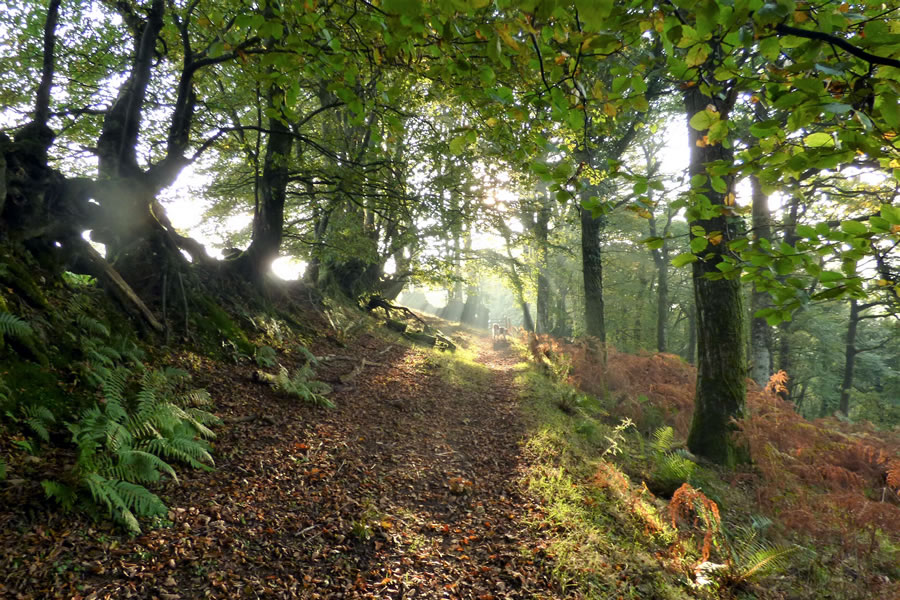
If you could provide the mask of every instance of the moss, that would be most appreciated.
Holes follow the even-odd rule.
[[[48,308],[49,304],[44,294],[31,274],[35,269],[30,269],[14,258],[7,254],[0,259],[0,282],[11,288],[20,296],[33,306]]]
[[[224,310],[214,301],[208,297],[202,296],[197,299],[197,303],[201,306],[203,313],[194,315],[193,320],[200,331],[201,336],[212,345],[216,345],[215,349],[210,348],[213,354],[218,354],[222,351],[220,346],[223,341],[231,342],[241,352],[249,356],[254,353],[255,347],[244,332]]]
[[[52,368],[17,358],[3,360],[3,365],[0,369],[0,377],[9,390],[9,406],[32,405],[40,405],[46,407],[58,418],[71,413],[78,402],[73,402],[70,393],[64,388],[57,372]]]

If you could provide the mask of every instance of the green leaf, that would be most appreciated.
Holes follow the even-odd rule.
[[[895,207],[891,205],[887,204],[883,204],[880,209],[881,215],[884,218],[892,225],[900,225],[900,207]]]
[[[452,154],[456,155],[460,155],[464,152],[466,145],[466,135],[462,135],[452,139],[449,143],[449,149]]]
[[[496,78],[494,71],[490,67],[485,65],[480,69],[479,74],[480,78],[482,82],[485,87],[490,87],[494,85]]]
[[[844,274],[832,271],[822,271],[819,276],[819,280],[824,283],[831,282],[839,281],[844,279]]]
[[[664,246],[665,240],[660,237],[649,237],[641,241],[641,243],[646,245],[649,249],[654,250],[662,248]]]
[[[844,232],[856,236],[864,235],[868,233],[868,229],[864,223],[854,220],[842,221],[840,228]]]
[[[686,265],[695,262],[700,259],[694,254],[689,252],[687,253],[680,254],[671,260],[671,264],[676,268],[685,266]]]
[[[891,228],[890,222],[886,219],[882,217],[877,216],[873,216],[869,218],[869,223],[871,226],[873,232],[889,232]]]
[[[812,239],[817,237],[817,233],[815,229],[809,226],[805,225],[798,225],[796,229],[796,233],[801,237],[805,238]]]
[[[768,60],[773,61],[780,55],[781,47],[777,37],[771,36],[760,41],[759,46],[760,53]]]
[[[713,190],[721,194],[726,193],[728,188],[727,184],[723,178],[718,176],[714,176],[710,178],[710,180]]]
[[[766,121],[759,123],[755,123],[750,126],[750,133],[757,138],[766,138],[773,135],[781,128],[780,124],[774,121]]]
[[[594,31],[601,31],[607,28],[607,20],[611,13],[614,5],[614,0],[575,0],[575,5],[578,11],[578,17],[587,29]]]
[[[749,246],[750,240],[746,238],[741,238],[732,241],[728,243],[729,249],[736,251],[740,251]]]
[[[689,123],[692,128],[699,131],[703,131],[710,128],[712,125],[720,120],[720,115],[718,111],[707,108],[697,113],[690,119]]]
[[[691,240],[690,245],[691,251],[696,254],[701,252],[705,250],[709,244],[708,238],[702,237],[696,237]]]
[[[774,269],[777,274],[782,276],[790,274],[793,270],[793,262],[789,259],[785,258],[781,258],[774,261]]]
[[[823,132],[818,132],[807,135],[804,139],[805,146],[814,148],[821,147],[831,147],[835,145],[834,140],[831,135],[831,134]]]

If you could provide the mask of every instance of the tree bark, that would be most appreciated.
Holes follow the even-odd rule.
[[[597,338],[602,343],[606,343],[606,331],[604,319],[603,276],[602,251],[599,234],[605,223],[605,217],[601,216],[594,219],[590,210],[579,208],[581,227],[582,267],[584,290],[585,316],[585,335]]]
[[[756,312],[769,306],[769,297],[767,293],[754,288],[751,293],[750,302],[750,313],[751,317],[750,330],[750,377],[761,387],[766,385],[772,373],[773,360],[772,345],[772,331],[765,318],[754,316]],[[759,248],[759,239],[771,240],[772,236],[768,203],[768,197],[764,194],[758,177],[754,175],[751,179],[752,198],[752,226],[754,234],[754,245]]]
[[[271,116],[268,122],[269,136],[267,141],[262,176],[259,182],[260,200],[254,212],[252,228],[252,241],[246,253],[242,257],[243,267],[257,286],[262,285],[266,274],[270,271],[272,262],[278,257],[282,239],[284,218],[284,211],[289,173],[289,162],[293,145],[293,138],[288,127],[279,116]],[[273,82],[268,95],[269,106],[280,113],[284,102],[284,91]]]
[[[656,344],[658,352],[667,352],[667,329],[669,310],[669,283],[668,278],[669,256],[669,249],[666,241],[663,241],[663,245],[659,248],[650,251],[657,270],[656,285],[657,289],[656,308]],[[658,237],[659,235],[655,214],[648,219],[649,232],[651,237]],[[672,211],[668,210],[667,221],[664,229],[663,236],[667,235],[672,219]]]
[[[693,264],[693,283],[697,313],[698,347],[698,371],[693,419],[687,443],[691,452],[720,464],[733,464],[745,458],[731,435],[734,428],[733,420],[743,418],[745,405],[745,343],[743,327],[744,312],[739,279],[722,278],[717,266],[723,259],[730,241],[736,237],[736,226],[726,215],[733,183],[730,177],[726,181],[726,192],[718,192],[708,186],[703,192],[718,215],[694,215],[690,222],[691,228],[700,227],[707,233],[720,232],[722,236],[716,244],[710,243]],[[730,152],[720,144],[707,144],[699,131],[690,126],[688,139],[691,151],[689,172],[691,176],[707,176],[707,164],[716,161],[730,162]],[[727,114],[730,107],[704,94],[700,85],[694,85],[685,90],[684,101],[688,119],[710,105],[719,106],[719,114]]]
[[[697,348],[697,313],[695,304],[691,303],[687,310],[688,320],[687,361],[691,364],[696,364]]]
[[[99,171],[101,178],[112,178],[134,176],[140,174],[137,163],[136,150],[143,105],[150,80],[156,42],[163,25],[163,17],[165,5],[163,0],[153,0],[149,10],[147,19],[139,38],[135,40],[135,57],[129,77],[120,89],[118,96],[106,115],[98,143]]]
[[[535,236],[538,255],[537,260],[536,322],[535,327],[536,333],[549,333],[551,329],[550,316],[551,292],[550,284],[547,274],[547,250],[549,234],[549,224],[551,213],[550,208],[547,204],[549,199],[544,197],[539,200],[541,204],[536,212],[533,229]]]
[[[793,388],[793,379],[789,377],[793,374],[793,364],[790,343],[790,334],[794,321],[782,321],[778,327],[779,359],[779,369],[788,374],[789,378],[785,385],[786,390],[779,394],[784,401],[789,401],[791,397]],[[795,245],[798,239],[796,233],[800,203],[800,194],[794,194],[791,199],[788,214],[783,225],[783,242],[791,246]]]
[[[848,325],[845,342],[845,361],[839,405],[839,409],[845,416],[849,416],[850,402],[850,396],[854,381],[855,361],[859,351],[856,346],[857,335],[861,309],[856,299],[851,299],[850,304],[850,311]]]

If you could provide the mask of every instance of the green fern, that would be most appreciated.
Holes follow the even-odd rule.
[[[317,366],[319,363],[318,359],[312,353],[309,349],[302,345],[298,345],[297,348],[298,351],[305,360],[308,365]]]
[[[75,318],[77,326],[85,333],[94,337],[108,338],[110,335],[110,330],[104,323],[88,315],[83,312],[79,312]]]
[[[326,396],[331,390],[330,386],[323,382],[312,379],[314,373],[307,363],[295,372],[293,377],[283,365],[274,380],[274,388],[281,393],[297,397],[307,403],[326,408],[334,408],[334,404]]]
[[[663,454],[671,451],[675,444],[675,437],[674,430],[671,426],[657,428],[651,435],[651,447],[656,453]]]
[[[77,495],[74,489],[64,484],[55,481],[45,480],[41,484],[47,497],[56,501],[66,510],[71,510],[75,505],[77,499]]]
[[[254,358],[258,366],[268,368],[276,367],[277,361],[276,363],[277,354],[275,350],[269,346],[261,346],[256,349],[254,353]]]
[[[21,339],[27,339],[33,334],[33,330],[27,322],[12,314],[4,311],[0,311],[0,341],[5,336]]]
[[[214,463],[206,440],[215,437],[209,426],[220,422],[215,416],[196,405],[209,405],[209,395],[204,391],[182,389],[190,377],[183,371],[175,369],[145,371],[140,377],[136,390],[129,391],[129,370],[117,368],[108,373],[100,384],[103,394],[102,402],[83,410],[76,421],[68,426],[78,450],[76,466],[72,475],[73,485],[69,486],[56,482],[44,482],[45,493],[65,507],[73,506],[80,491],[111,517],[133,532],[140,532],[138,517],[162,514],[166,509],[160,499],[143,486],[167,476],[177,481],[177,474],[171,463],[179,462],[200,469],[210,469]]]
[[[684,483],[691,481],[695,473],[696,465],[686,454],[683,450],[672,450],[676,443],[673,427],[662,427],[655,430],[651,435],[650,446],[653,452],[652,459],[653,469],[648,482],[651,491],[668,497]]]
[[[754,519],[750,527],[737,527],[734,533],[723,529],[722,534],[723,545],[728,554],[727,567],[722,574],[722,582],[730,586],[736,586],[767,575],[786,570],[790,565],[790,559],[794,554],[810,551],[800,546],[786,546],[774,544],[761,538],[761,532],[772,522],[764,517],[760,519]]]
[[[52,425],[56,420],[52,412],[46,406],[22,406],[21,411],[24,417],[23,420],[39,439],[46,443],[49,442],[49,435],[48,426]]]
[[[96,473],[88,473],[83,480],[87,486],[95,503],[106,507],[109,514],[116,520],[122,523],[130,530],[136,533],[141,531],[135,512],[140,516],[158,516],[166,513],[166,506],[156,495],[148,491],[145,487],[125,481],[110,479],[104,477]]]

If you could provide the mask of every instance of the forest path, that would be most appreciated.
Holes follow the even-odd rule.
[[[560,597],[540,534],[526,523],[542,513],[522,492],[521,479],[525,465],[521,444],[526,432],[519,409],[514,370],[519,358],[508,348],[493,349],[490,338],[458,331],[474,362],[391,343],[367,334],[345,347],[316,348],[317,355],[331,352],[339,358],[325,362],[317,375],[335,382],[366,360],[369,364],[331,396],[338,407],[331,410],[310,407],[250,381],[253,365],[230,366],[186,355],[198,382],[209,389],[226,424],[220,428],[215,450],[217,469],[210,473],[182,471],[182,482],[156,489],[170,508],[168,519],[133,539],[109,525],[38,508],[42,501],[7,511],[0,508],[0,549],[12,549],[0,562],[0,597],[41,598],[158,598],[165,600],[196,598],[530,598]]]

